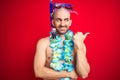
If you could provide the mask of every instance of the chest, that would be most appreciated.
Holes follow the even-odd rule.
[[[46,52],[46,58],[47,60],[51,60],[52,58],[52,47],[51,49],[48,45]]]
[[[52,53],[52,48],[51,48],[48,46],[46,50],[46,66],[50,67],[49,66],[52,59],[53,54]],[[73,50],[72,52],[73,60],[72,62],[74,65],[75,61],[75,54]]]

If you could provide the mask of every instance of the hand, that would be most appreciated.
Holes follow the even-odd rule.
[[[70,72],[69,71],[69,75],[72,80],[77,80],[78,76],[76,72],[74,70]]]
[[[91,34],[88,32],[84,34],[82,32],[78,32],[74,35],[73,40],[75,44],[75,47],[79,48],[78,49],[82,48],[82,46],[84,42],[84,41],[88,34]]]

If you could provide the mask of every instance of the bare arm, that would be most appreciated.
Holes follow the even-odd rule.
[[[45,67],[46,59],[46,52],[47,44],[46,46],[47,42],[45,39],[41,39],[37,44],[36,51],[34,59],[34,68],[35,76],[39,78],[50,79],[57,79],[63,77],[71,77],[70,73],[69,73],[65,71],[58,72],[49,68]],[[75,74],[75,72],[72,72],[72,74],[74,73]],[[74,76],[75,76],[75,75],[71,75]]]
[[[83,45],[83,46],[77,50],[76,55],[76,70],[79,75],[83,78],[86,78],[87,77],[89,72],[90,72],[90,67],[87,60],[86,55],[86,48],[84,44]]]
[[[85,38],[88,33],[84,35],[83,34],[78,32],[74,37],[74,39],[75,45],[74,50],[76,54],[76,71],[80,77],[81,75],[82,78],[86,78],[87,77],[89,72],[90,72],[90,67],[87,60],[86,55],[86,48],[84,42],[83,42]]]

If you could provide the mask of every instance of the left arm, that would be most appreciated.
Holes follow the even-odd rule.
[[[74,50],[76,54],[76,72],[77,72],[80,77],[81,75],[81,78],[86,78],[87,77],[89,72],[90,72],[90,67],[86,57],[86,48],[84,43],[83,42],[86,36],[86,34],[84,38],[84,35],[81,33],[77,33],[74,37],[74,41],[75,45]],[[82,38],[83,38],[83,39],[82,40]],[[80,39],[81,39],[81,40],[80,41]]]

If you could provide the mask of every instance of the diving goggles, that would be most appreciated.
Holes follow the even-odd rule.
[[[72,5],[70,4],[60,3],[57,3],[53,4],[53,9],[59,9],[63,7],[64,8],[69,9],[67,10],[72,10]]]

